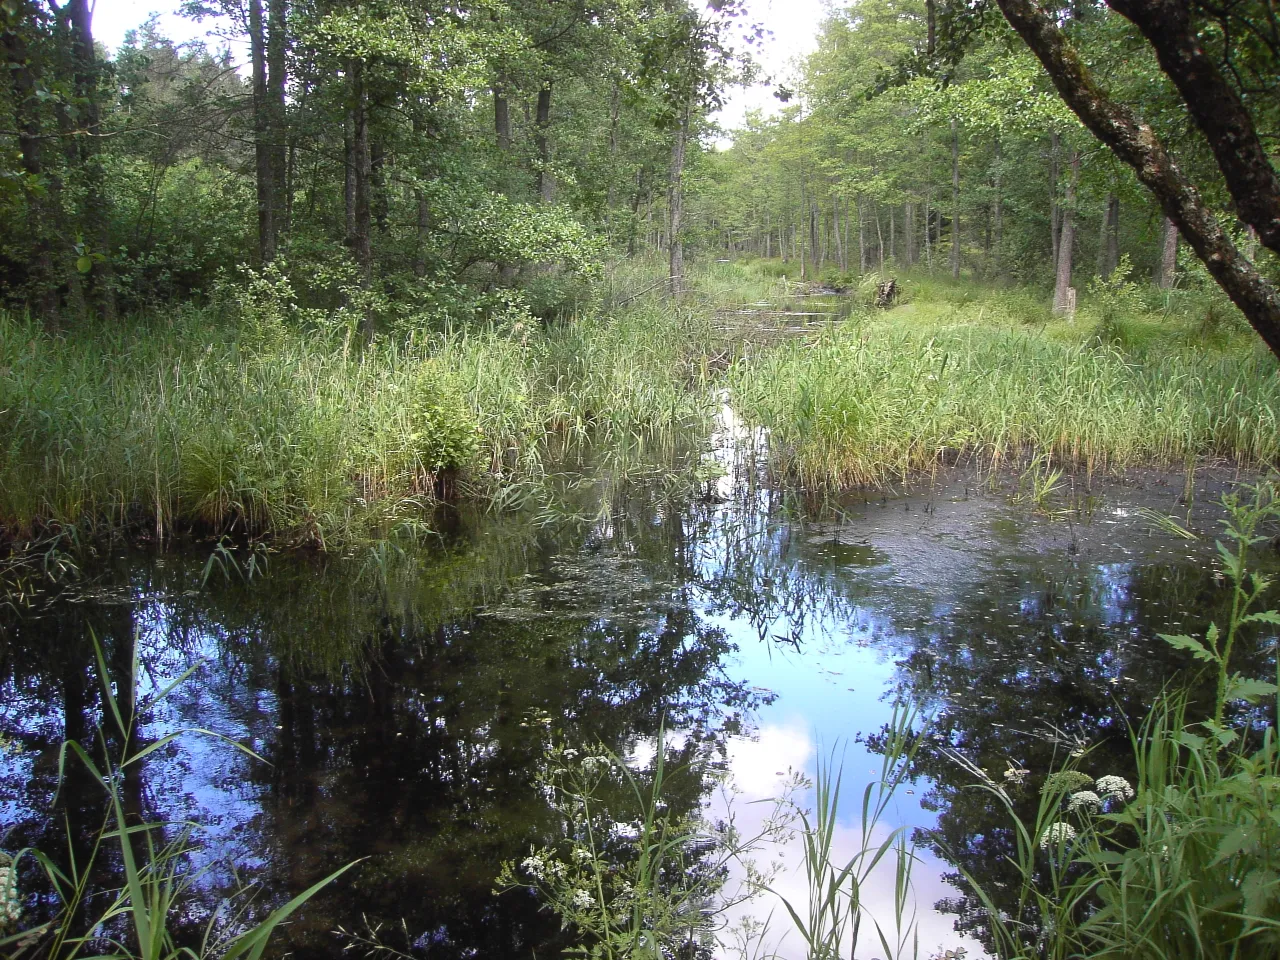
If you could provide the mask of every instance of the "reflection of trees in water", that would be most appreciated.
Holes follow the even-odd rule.
[[[58,745],[65,736],[85,740],[101,708],[89,628],[100,638],[117,679],[140,636],[139,698],[200,657],[206,666],[166,705],[144,712],[144,735],[198,723],[247,743],[272,763],[268,766],[204,741],[151,755],[136,779],[137,816],[206,818],[216,850],[234,855],[245,878],[265,887],[262,907],[282,901],[343,862],[370,855],[371,859],[311,903],[289,931],[299,955],[335,952],[334,926],[404,918],[436,956],[549,954],[562,934],[530,896],[489,894],[498,865],[536,843],[552,842],[561,828],[532,780],[548,739],[544,717],[571,742],[602,742],[623,755],[655,735],[662,720],[693,733],[679,751],[692,761],[754,702],[719,666],[729,642],[694,610],[682,573],[686,550],[681,520],[650,513],[552,536],[524,531],[458,542],[431,559],[392,551],[359,563],[272,558],[268,576],[250,583],[216,578],[200,591],[201,557],[167,556],[163,567],[140,561],[102,573],[102,583],[131,583],[131,602],[84,602],[5,622],[0,729],[16,741],[39,775],[24,783],[21,763],[2,789],[21,800],[14,842],[59,848],[59,816],[50,814]],[[97,826],[101,798],[92,786],[64,792],[64,805],[86,807],[71,819],[81,837]],[[700,774],[672,782],[672,808],[696,807],[705,786]],[[205,885],[208,896],[228,892],[229,878],[215,871]]]

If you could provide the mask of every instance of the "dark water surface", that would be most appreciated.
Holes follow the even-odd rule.
[[[685,502],[638,494],[602,505],[585,494],[577,521],[471,518],[439,545],[384,548],[352,558],[272,555],[248,577],[204,548],[158,555],[122,550],[104,557],[58,595],[0,609],[0,815],[0,847],[65,849],[66,827],[82,846],[101,819],[101,788],[74,780],[54,806],[59,743],[89,738],[103,708],[92,637],[99,639],[122,702],[140,704],[140,744],[185,727],[202,727],[253,749],[267,764],[211,737],[185,736],[130,769],[123,791],[148,819],[196,822],[203,847],[199,898],[210,904],[247,880],[260,887],[253,911],[280,904],[345,862],[369,858],[313,900],[287,932],[296,957],[335,957],[345,943],[333,930],[402,922],[414,951],[428,957],[544,957],[556,954],[559,926],[526,892],[491,893],[498,866],[554,839],[558,821],[533,776],[552,737],[643,758],[664,721],[686,754],[720,757],[749,798],[769,796],[789,768],[808,771],[832,747],[844,751],[849,800],[841,816],[853,830],[858,785],[879,762],[852,738],[880,730],[897,696],[913,695],[936,715],[940,738],[997,776],[1009,764],[1042,770],[1066,741],[1092,744],[1097,775],[1122,769],[1125,719],[1140,719],[1157,690],[1183,662],[1156,634],[1199,630],[1220,614],[1227,593],[1213,575],[1210,540],[1186,541],[1154,529],[1139,507],[1185,514],[1180,485],[1149,484],[1050,499],[1050,515],[961,479],[913,496],[849,502],[815,516],[766,494]],[[1012,840],[960,771],[936,750],[923,757],[920,782],[893,809],[897,823],[936,828],[975,873],[993,878]],[[923,951],[965,943],[933,901],[959,895],[941,879],[952,867],[934,858],[917,877]],[[673,804],[704,803],[701,780],[676,784]],[[160,702],[153,696],[194,663],[195,674]],[[1191,526],[1215,533],[1213,511],[1198,508]],[[26,903],[31,919],[50,908],[32,891]],[[972,926],[974,906],[958,899],[949,906]],[[132,692],[123,681],[135,655],[140,667]]]

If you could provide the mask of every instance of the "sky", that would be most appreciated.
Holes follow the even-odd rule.
[[[769,33],[757,56],[763,74],[784,81],[791,72],[791,63],[815,49],[818,27],[828,0],[746,0],[746,22],[763,24]],[[96,0],[93,24],[95,39],[114,50],[122,44],[126,32],[144,22],[152,11],[160,14],[160,29],[163,34],[178,42],[204,38],[213,24],[195,22],[174,14],[180,0]],[[729,90],[723,109],[714,118],[726,131],[741,126],[749,110],[757,109],[768,115],[782,106],[773,95],[773,87],[761,82],[750,87]],[[247,50],[232,51],[238,59],[243,59]],[[223,41],[215,39],[209,43],[214,47],[221,46]]]

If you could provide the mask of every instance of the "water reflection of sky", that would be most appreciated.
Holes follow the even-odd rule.
[[[866,749],[859,736],[878,731],[890,720],[897,667],[888,647],[872,644],[892,628],[884,618],[860,609],[851,611],[843,622],[827,617],[804,625],[799,647],[761,642],[755,627],[724,615],[715,618],[739,647],[735,669],[777,696],[773,702],[759,711],[754,736],[734,738],[729,748],[731,773],[741,794],[736,812],[739,825],[748,836],[770,808],[764,801],[782,794],[792,771],[802,772],[812,781],[819,763],[835,763],[843,772],[832,858],[834,863],[844,863],[862,846],[862,802],[865,788],[880,778],[882,758]],[[917,930],[924,957],[937,948],[967,947],[970,958],[984,955],[979,944],[952,932],[953,917],[934,910],[932,904],[953,892],[940,879],[945,866],[924,850],[913,874]],[[804,958],[803,942],[771,897],[735,909],[728,920],[774,915],[766,939],[783,960]],[[894,828],[932,827],[936,816],[919,805],[924,786],[913,784],[897,791],[874,835],[878,843]],[[892,928],[895,915],[893,861],[887,857],[863,895],[867,913]],[[773,886],[776,892],[797,907],[806,902],[807,884],[797,843],[781,850],[782,869]],[[812,807],[812,790],[795,798],[801,806]],[[762,864],[777,855],[772,848],[756,857]],[[864,949],[871,946],[869,926],[863,936]]]

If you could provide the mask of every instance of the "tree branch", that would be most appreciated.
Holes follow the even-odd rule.
[[[1096,82],[1053,18],[1032,0],[997,0],[1005,17],[1044,66],[1063,100],[1098,139],[1135,170],[1139,180],[1154,194],[1168,218],[1174,222],[1214,278],[1271,349],[1280,358],[1280,294],[1240,252],[1150,126],[1139,119],[1132,110],[1111,100]]]
[[[1197,127],[1204,133],[1242,220],[1257,231],[1261,243],[1280,255],[1280,181],[1255,130],[1250,112],[1201,45],[1192,27],[1190,11],[1183,0],[1106,0],[1111,7],[1134,24],[1153,47],[1162,71],[1172,80]]]

